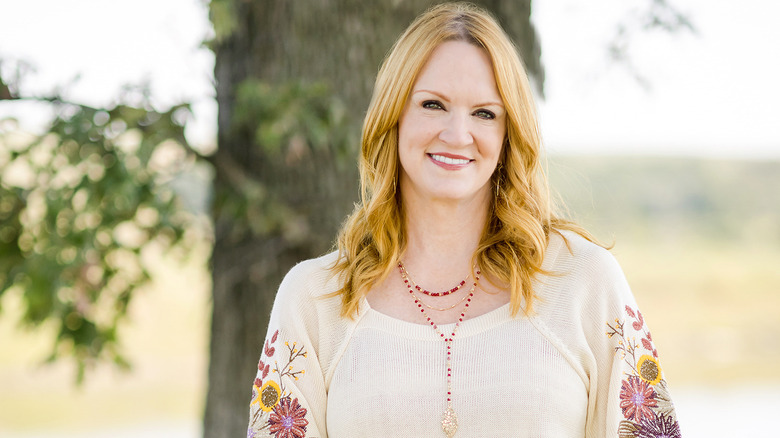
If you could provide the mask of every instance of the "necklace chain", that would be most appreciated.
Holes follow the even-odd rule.
[[[458,305],[464,302],[468,297],[468,295],[464,295],[461,299],[450,306],[441,308],[435,307],[428,304],[422,301],[412,290],[409,286],[411,285],[419,290],[419,286],[415,285],[413,281],[411,280],[407,271],[403,267],[402,263],[399,263],[399,269],[401,272],[402,280],[403,278],[405,284],[410,291],[414,299],[429,309],[437,311],[445,311],[450,310],[454,308]]]
[[[445,311],[450,310],[454,308],[465,301],[470,295],[464,295],[461,299],[450,306],[441,308],[435,307],[428,304],[424,302],[412,292],[412,296],[420,303],[427,308],[431,310],[438,311]]]
[[[467,283],[468,276],[456,286],[448,290],[441,292],[431,292],[427,290],[422,288],[416,284],[406,270],[405,267],[400,260],[398,265],[405,283],[408,286],[412,286],[418,291],[426,295],[433,297],[441,297],[446,296],[459,290]]]
[[[437,325],[426,312],[423,306],[429,307],[418,299],[414,293],[414,289],[407,279],[407,274],[401,262],[399,262],[399,270],[406,286],[415,303],[426,320],[433,328],[435,332],[444,340],[446,347],[447,393],[447,407],[442,417],[442,428],[445,434],[448,438],[452,438],[456,433],[458,426],[457,417],[452,405],[452,344],[458,328],[463,321],[475,292],[479,280],[480,270],[476,271],[473,284],[468,294],[465,299],[466,302],[451,333],[448,337],[441,331]],[[455,307],[459,302],[451,307]]]

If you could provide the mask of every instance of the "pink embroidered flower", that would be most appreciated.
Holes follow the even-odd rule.
[[[283,397],[274,408],[268,419],[269,428],[269,432],[277,438],[304,438],[308,422],[305,418],[307,410],[300,405],[297,398],[291,400],[290,397]]]
[[[620,395],[620,406],[626,419],[638,422],[641,422],[643,418],[649,418],[653,416],[652,408],[657,406],[657,401],[655,398],[655,392],[652,386],[637,376],[629,376],[627,380],[623,380]]]

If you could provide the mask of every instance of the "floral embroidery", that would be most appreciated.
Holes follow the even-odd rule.
[[[639,359],[636,370],[641,378],[651,385],[655,385],[659,383],[662,377],[661,372],[660,365],[657,359],[648,355],[644,355]]]
[[[634,321],[631,326],[635,331],[642,335],[641,344],[636,342],[636,339],[628,337],[625,328],[625,322],[616,319],[614,326],[607,324],[609,329],[606,334],[610,338],[616,335],[620,338],[618,345],[615,349],[616,353],[620,353],[622,358],[633,369],[637,369],[637,354],[643,349],[651,353],[657,359],[657,351],[652,342],[652,337],[649,331],[646,327],[641,312],[632,310],[628,305],[625,306],[626,312]]]
[[[301,438],[305,437],[306,427],[309,421],[304,418],[308,410],[300,406],[297,398],[290,400],[289,396],[282,399],[280,403],[275,407],[268,420],[269,428],[269,432],[275,434],[276,438]]]
[[[646,326],[641,312],[625,305],[626,318],[622,320],[618,318],[613,324],[607,324],[608,329],[606,335],[610,338],[617,337],[618,341],[613,350],[625,364],[625,377],[622,381],[619,397],[624,420],[618,425],[618,437],[623,438],[681,438],[679,427],[670,398],[650,332]]]
[[[276,330],[270,338],[265,341],[261,358],[258,364],[258,373],[252,389],[251,416],[247,437],[252,438],[260,437],[259,432],[264,431],[263,436],[272,436],[276,438],[304,438],[308,421],[305,417],[308,411],[301,406],[297,398],[292,398],[290,393],[285,387],[285,381],[296,380],[305,374],[305,370],[297,368],[295,364],[297,359],[307,357],[307,353],[304,348],[296,343],[285,342],[281,349],[288,354],[278,353],[276,344],[280,330]]]
[[[261,388],[259,396],[256,401],[260,401],[261,407],[264,411],[269,412],[276,406],[280,399],[281,390],[278,384],[274,380],[270,380]]]
[[[655,399],[655,391],[648,383],[635,376],[630,376],[627,380],[623,380],[620,395],[620,406],[626,419],[641,422],[643,418],[648,417],[652,415],[651,407],[656,407],[657,403]]]
[[[641,428],[636,438],[681,438],[681,435],[678,422],[673,417],[662,414],[657,415],[653,413],[653,416],[643,419],[641,423]]]

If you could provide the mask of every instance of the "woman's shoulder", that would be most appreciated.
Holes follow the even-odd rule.
[[[341,296],[336,293],[339,289],[340,281],[331,268],[338,259],[338,252],[332,252],[322,256],[302,261],[290,269],[281,284],[275,298],[269,327],[277,328],[307,347],[318,360],[323,376],[329,376],[339,356],[355,328],[357,321],[341,316]]]
[[[567,230],[554,230],[551,234],[543,267],[545,271],[559,272],[589,276],[594,275],[602,276],[606,274],[615,274],[621,272],[618,262],[609,250],[575,232]]]
[[[539,278],[538,294],[542,302],[557,307],[571,307],[576,312],[592,306],[609,306],[610,302],[617,303],[632,298],[625,276],[618,262],[610,251],[574,232],[568,231],[556,231],[551,234],[543,269],[544,273]]]
[[[340,318],[340,309],[341,297],[336,293],[340,288],[338,278],[331,269],[338,257],[338,253],[329,253],[319,257],[302,261],[295,265],[289,270],[280,284],[274,300],[274,312],[290,317],[305,318],[312,321],[332,320]]]
[[[291,268],[285,276],[280,286],[279,293],[294,293],[301,294],[308,298],[326,295],[338,290],[339,286],[337,277],[334,274],[332,268],[335,264],[338,258],[338,252],[334,251],[318,257],[301,261]]]
[[[552,233],[545,260],[549,257],[549,265],[544,267],[544,273],[538,277],[536,285],[537,300],[534,305],[534,318],[540,325],[545,327],[551,338],[558,339],[567,350],[582,353],[588,350],[587,344],[593,340],[600,340],[608,322],[621,315],[627,305],[635,308],[635,300],[621,268],[617,261],[610,251],[573,232],[562,231],[558,233]]]

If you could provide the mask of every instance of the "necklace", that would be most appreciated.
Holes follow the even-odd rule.
[[[441,308],[435,307],[428,304],[424,302],[418,297],[413,293],[412,294],[413,298],[420,302],[417,304],[421,304],[427,308],[432,310],[439,311],[443,311],[450,310],[454,308],[465,301],[470,295],[464,295],[464,297],[450,306]]]
[[[442,308],[435,307],[428,304],[423,301],[410,289],[412,296],[419,305],[420,303],[429,309],[437,311],[443,311],[450,310],[454,308],[458,305],[464,302],[470,295],[464,295],[461,299],[450,306]],[[407,287],[411,285],[415,286],[418,290],[420,286],[416,286],[409,276],[408,272],[403,267],[402,263],[399,263],[399,270],[401,271],[401,275],[404,282]],[[456,289],[460,289],[459,285]]]
[[[458,426],[458,420],[452,405],[452,344],[458,328],[465,317],[478,283],[480,272],[477,269],[473,284],[467,296],[465,305],[453,329],[452,333],[448,337],[440,330],[438,326],[425,311],[423,304],[415,297],[414,290],[408,282],[405,283],[415,303],[426,320],[433,328],[436,333],[444,340],[446,347],[447,393],[447,407],[442,416],[441,422],[443,431],[448,438],[452,438],[456,433]],[[399,262],[399,269],[403,278],[406,274],[402,264]]]
[[[402,262],[400,260],[398,266],[401,272],[402,277],[407,287],[412,286],[418,291],[424,294],[429,296],[434,297],[446,296],[459,290],[466,284],[467,277],[456,286],[448,290],[441,292],[431,292],[422,288],[413,281],[406,270]]]

